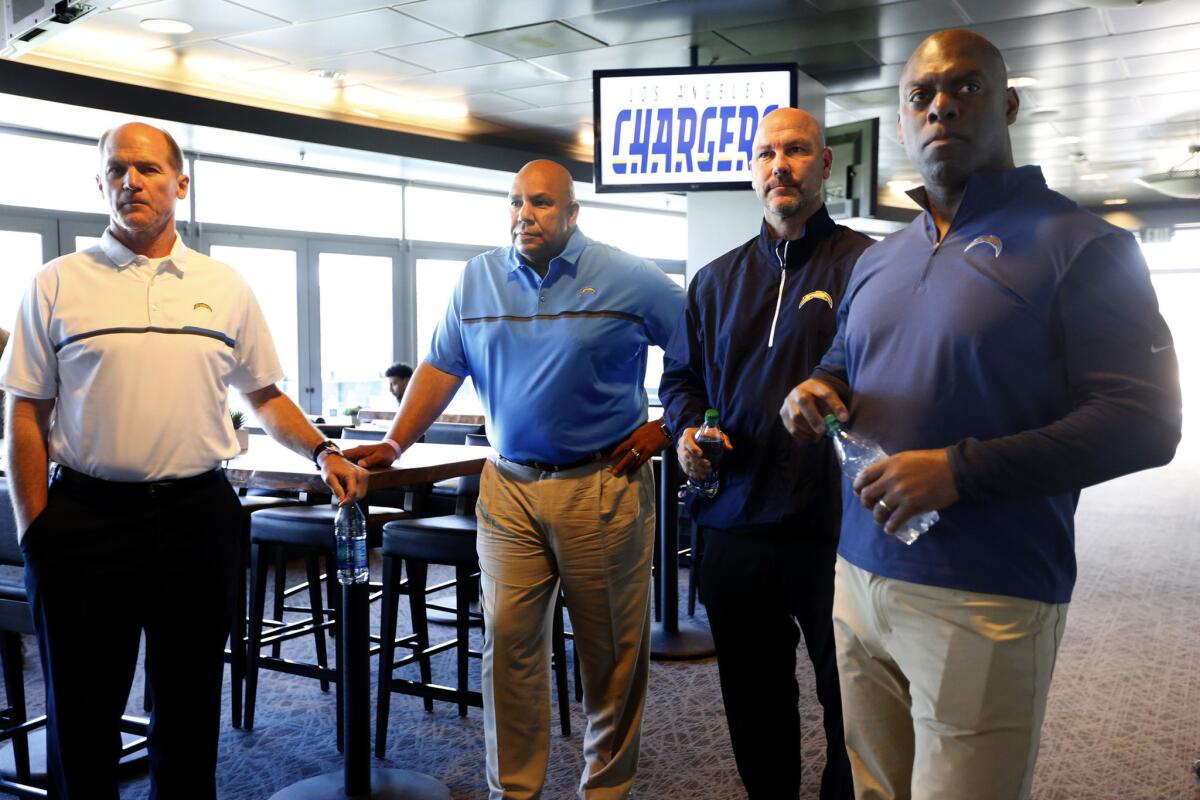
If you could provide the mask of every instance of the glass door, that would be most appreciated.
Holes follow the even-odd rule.
[[[47,217],[0,214],[0,253],[4,254],[0,269],[0,327],[11,332],[15,323],[21,301],[39,267],[58,256],[58,235],[57,220]]]
[[[465,266],[472,257],[484,252],[484,248],[432,246],[420,245],[413,250],[415,305],[415,344],[416,364],[424,360],[429,351],[436,328],[443,317]],[[483,410],[469,377],[445,410],[447,414],[481,415]]]

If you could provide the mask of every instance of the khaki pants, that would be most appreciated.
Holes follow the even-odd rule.
[[[1068,606],[915,584],[874,575],[838,557],[835,582],[834,627],[848,748],[857,800],[1023,800],[1029,797],[1047,695]]]
[[[587,726],[584,738],[585,765],[579,795],[590,800],[627,797],[635,776],[649,668],[650,590],[655,511],[652,472],[647,464],[631,476],[613,477],[605,461],[551,474],[498,459],[485,465],[477,508],[478,538],[486,629],[483,656],[483,684],[487,771],[491,800],[524,800],[540,797],[548,759],[550,728],[550,620],[561,581],[580,659]]]

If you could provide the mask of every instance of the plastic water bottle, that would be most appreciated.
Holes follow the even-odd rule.
[[[836,453],[843,473],[853,482],[864,468],[886,458],[888,454],[876,443],[845,429],[834,415],[826,415],[823,419],[826,429],[826,435],[833,440]],[[923,534],[938,521],[939,515],[935,510],[911,518],[893,535],[906,544],[911,545]]]
[[[718,412],[714,409],[708,409],[705,413],[704,423],[695,433],[694,440],[703,452],[704,457],[713,467],[707,479],[700,481],[687,477],[687,490],[701,496],[711,498],[717,494],[719,487],[719,479],[718,468],[725,451],[724,438],[718,424]]]
[[[339,507],[334,524],[337,555],[337,574],[339,582],[344,585],[368,582],[367,539],[367,527],[364,515],[357,503],[350,503]]]

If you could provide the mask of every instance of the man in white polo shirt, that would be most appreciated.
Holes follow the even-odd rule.
[[[224,640],[228,633],[243,517],[219,464],[239,452],[227,409],[228,386],[242,391],[268,432],[294,451],[318,458],[324,480],[340,499],[364,496],[366,472],[342,458],[275,384],[283,375],[271,337],[252,291],[234,270],[185,247],[175,230],[175,205],[189,190],[179,147],[166,132],[134,122],[102,136],[99,187],[110,208],[110,223],[99,245],[52,261],[40,270],[24,298],[9,348],[0,362],[0,387],[9,392],[7,453],[9,478],[46,683],[50,795],[60,798],[117,798],[118,723],[130,689],[142,632],[146,638],[146,671],[153,704],[150,744],[152,797],[214,798]]]

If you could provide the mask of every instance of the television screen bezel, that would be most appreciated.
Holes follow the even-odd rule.
[[[601,166],[601,149],[604,141],[600,121],[600,80],[610,77],[632,77],[707,74],[726,74],[760,72],[787,72],[789,76],[789,107],[796,107],[799,99],[798,77],[799,69],[797,63],[772,63],[697,67],[673,67],[593,70],[593,113],[594,135],[593,157],[594,189],[598,193],[722,191],[749,189],[751,184],[749,180],[694,183],[666,183],[604,184]]]

